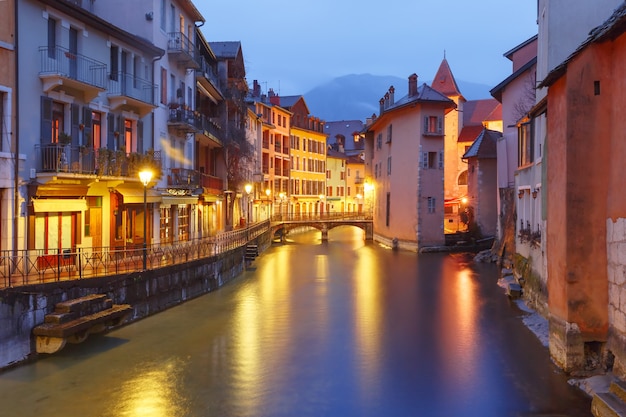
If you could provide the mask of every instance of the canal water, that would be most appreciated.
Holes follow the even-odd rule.
[[[550,360],[547,349],[520,320],[525,313],[497,287],[498,268],[491,264],[474,264],[469,255],[423,254],[394,251],[363,241],[361,231],[348,228],[330,231],[330,242],[320,242],[320,232],[307,232],[274,245],[255,260],[252,268],[219,290],[107,334],[90,336],[85,343],[65,347],[62,351],[33,363],[0,374],[0,416],[163,417],[192,416],[290,417],[295,416],[422,416],[427,417],[590,416],[590,398],[567,382],[567,378]]]

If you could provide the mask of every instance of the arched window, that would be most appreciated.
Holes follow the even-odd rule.
[[[459,175],[458,180],[458,185],[462,185],[466,186],[468,183],[468,171],[466,170]]]

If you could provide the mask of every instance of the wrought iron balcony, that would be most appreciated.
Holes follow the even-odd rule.
[[[108,95],[109,101],[113,110],[120,108],[128,108],[135,111],[142,117],[147,114],[156,107],[157,85],[151,82],[132,75],[127,73],[119,72],[109,74],[109,86]]]
[[[51,173],[49,172],[105,176],[129,176],[136,177],[139,171],[147,165],[152,166],[157,172],[155,177],[160,176],[161,156],[161,151],[149,151],[144,154],[136,153],[127,154],[121,150],[116,151],[103,148],[96,149],[82,146],[75,146],[54,143],[35,146],[38,172]]]
[[[174,103],[169,106],[168,126],[176,129],[177,130],[189,133],[194,133],[200,131],[201,127],[201,119],[199,114],[192,110],[186,108],[185,106]]]
[[[223,96],[221,92],[221,83],[218,77],[213,68],[209,64],[203,56],[200,56],[198,60],[199,62],[199,67],[196,71],[196,76],[200,83],[211,95],[218,96]]]
[[[197,69],[201,67],[196,57],[196,51],[193,43],[183,32],[172,32],[168,34],[168,45],[167,50],[169,55],[173,57],[187,68]]]
[[[203,188],[208,189],[212,192],[216,194],[221,194],[224,189],[223,179],[221,178],[202,173],[200,173],[200,184]]]
[[[62,88],[68,90],[80,91],[84,93],[86,101],[91,101],[101,92],[106,90],[106,65],[96,60],[77,53],[73,53],[68,49],[60,46],[50,47],[44,46],[39,48],[40,62],[40,69],[39,76],[43,81],[43,87],[45,92],[49,92],[57,88]]]
[[[216,118],[208,117],[200,114],[197,125],[201,134],[214,141],[221,145],[222,137],[222,130],[220,125],[216,122]]]
[[[195,170],[183,168],[170,168],[170,172],[167,178],[167,185],[173,187],[189,189],[197,189],[200,185],[199,172]]]

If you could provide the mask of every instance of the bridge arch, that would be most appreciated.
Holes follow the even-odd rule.
[[[319,230],[322,234],[322,241],[328,241],[328,232],[333,229],[342,226],[352,226],[357,227],[363,230],[365,240],[373,240],[373,226],[371,222],[350,220],[343,220],[341,221],[334,221],[330,222],[326,221],[303,221],[291,222],[287,221],[274,223],[271,228],[273,238],[280,237],[282,241],[286,234],[293,229],[304,227],[310,227]]]

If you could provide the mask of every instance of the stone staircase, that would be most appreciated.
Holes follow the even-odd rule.
[[[626,382],[619,380],[615,380],[610,383],[609,392],[598,392],[593,395],[591,410],[594,417],[626,417]]]
[[[36,338],[36,352],[41,353],[55,353],[62,349],[66,343],[79,343],[85,340],[89,334],[101,332],[123,323],[133,310],[129,304],[116,305],[104,294],[94,294],[55,304],[55,312],[45,315],[44,323],[37,326],[32,330]]]
[[[245,257],[246,261],[251,261],[255,260],[257,256],[258,257],[259,253],[258,252],[258,245],[254,244],[248,244],[246,247]]]

